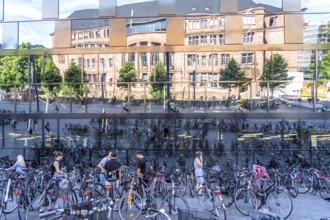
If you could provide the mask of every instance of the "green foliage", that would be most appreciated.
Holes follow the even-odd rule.
[[[86,73],[84,70],[83,75],[83,80],[82,77],[82,72],[78,65],[75,64],[77,63],[71,62],[68,69],[64,71],[64,88],[63,93],[67,95],[72,95],[77,98],[82,97],[86,89],[83,85],[84,84],[81,83],[86,82]]]
[[[274,61],[271,56],[270,59],[266,59],[265,66],[264,64],[263,72],[260,78],[260,80],[269,81],[284,81],[289,80],[292,78],[288,77],[288,72],[287,67],[288,65],[285,59],[279,54],[274,54]],[[280,82],[273,82],[269,84],[269,86],[272,92],[272,97],[273,95],[274,88],[278,87],[285,84],[286,83]],[[266,88],[267,86],[267,82],[261,82],[259,87]],[[272,70],[273,67],[273,72]]]
[[[59,70],[55,65],[52,59],[50,57],[47,61],[46,66],[45,64],[44,72],[42,75],[43,86],[45,93],[46,93],[51,97],[56,96],[56,92],[57,94],[60,90],[62,81],[62,77]]]
[[[135,82],[137,81],[135,68],[131,62],[125,62],[123,66],[119,71],[119,78],[118,83],[119,81],[118,87],[120,87],[124,89],[127,89],[128,87],[128,82]],[[135,85],[133,84],[132,84],[133,86]]]
[[[0,58],[0,88],[8,92],[14,88],[18,88],[22,89],[28,82],[29,70],[29,57],[27,56],[6,56]],[[39,73],[41,72],[43,64],[43,56],[35,56],[36,62],[37,83],[41,83],[41,78]],[[19,50],[28,50],[32,48],[31,43],[21,43]],[[32,83],[33,75],[33,65],[30,65],[30,74],[31,78],[30,80]],[[31,56],[30,61],[31,63],[33,58]]]
[[[322,80],[329,80],[330,78],[330,51],[328,51],[327,54],[322,57],[321,63],[320,74],[319,78]]]
[[[153,98],[158,99],[162,98],[164,95],[164,88],[165,84],[164,83],[166,80],[166,73],[167,73],[163,64],[162,63],[158,63],[150,76],[149,81],[156,82],[152,84],[151,83],[151,87],[150,94],[151,94]]]
[[[221,81],[237,81],[235,82],[221,83],[220,85],[225,88],[240,87],[244,84],[247,79],[244,71],[242,71],[239,65],[234,58],[231,58],[226,67],[225,68],[225,69],[220,70],[220,73]]]

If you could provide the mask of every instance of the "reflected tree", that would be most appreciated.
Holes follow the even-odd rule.
[[[240,95],[241,88],[247,79],[245,73],[246,72],[242,70],[237,62],[234,58],[231,58],[226,67],[225,68],[220,70],[220,80],[223,81],[230,81],[225,83],[220,83],[221,86],[225,88],[229,88],[229,97],[227,98],[231,98],[230,97],[231,88],[239,88],[239,90],[238,94]]]
[[[158,63],[150,76],[149,80],[156,83],[152,83],[151,86],[150,94],[151,94],[153,98],[157,99],[161,99],[164,95],[164,88],[165,84],[164,83],[166,80],[166,70],[163,64],[162,63]]]
[[[71,93],[74,97],[78,98],[82,98],[86,90],[82,83],[87,82],[86,77],[86,72],[81,70],[79,66],[74,62],[71,62],[68,69],[64,71],[64,80],[63,93],[66,95],[70,95]]]
[[[263,72],[260,78],[260,80],[267,81],[285,81],[293,79],[289,77],[288,76],[288,68],[287,70],[288,65],[286,60],[279,54],[276,53],[268,59],[267,58],[263,68]],[[280,86],[283,86],[287,83],[279,82],[273,82],[269,84],[269,85],[271,93],[271,97],[273,97],[274,91],[274,89]],[[258,85],[263,88],[267,88],[267,82],[262,82]]]
[[[48,59],[43,72],[42,75],[43,89],[46,94],[51,97],[56,96],[56,94],[60,91],[62,80],[63,80],[59,70],[55,65],[52,59],[50,58]]]
[[[123,67],[119,70],[119,74],[118,87],[125,89],[128,89],[128,82],[136,82],[137,80],[136,76],[136,72],[134,66],[131,62],[127,62],[125,63],[124,63]]]

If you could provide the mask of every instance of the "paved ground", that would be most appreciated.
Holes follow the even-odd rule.
[[[322,199],[318,196],[307,193],[309,194],[298,195],[298,197],[293,200],[293,210],[291,216],[287,219],[294,220],[319,220],[322,218],[330,217],[330,202],[326,201]],[[198,200],[195,198],[187,198],[190,208],[195,212],[196,210],[200,212],[198,216],[205,217],[200,219],[209,219],[209,214],[200,207]],[[237,211],[237,210],[234,204],[233,206],[227,209],[227,220],[249,220],[252,218],[244,216]],[[14,220],[18,219],[16,210],[14,213],[4,216],[2,215],[0,219],[5,219],[10,220]],[[114,214],[114,219],[120,219],[117,213]],[[142,217],[138,219],[145,219],[145,216],[140,216]],[[174,220],[179,219],[175,217],[171,219]],[[34,220],[38,219],[37,216]]]

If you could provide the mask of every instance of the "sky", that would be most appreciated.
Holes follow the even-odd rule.
[[[23,42],[30,42],[33,44],[42,44],[47,47],[51,48],[51,38],[49,34],[54,31],[54,21],[36,21],[42,19],[42,4],[43,0],[11,0],[9,1],[5,1],[4,15],[3,16],[5,21],[34,21],[32,22],[21,22],[19,26],[19,32],[20,40],[19,45]],[[318,12],[328,12],[328,14],[306,15],[305,20],[306,22],[315,23],[319,23],[330,20],[330,0],[301,0],[302,4],[302,8],[307,8],[307,13]],[[59,12],[59,18],[62,19],[66,18],[73,12],[80,9],[99,8],[99,0],[59,0],[60,5]],[[278,7],[282,7],[282,0],[254,0],[254,2],[272,5]],[[137,2],[154,1],[152,0],[117,0],[117,5],[129,4]],[[2,42],[2,26],[0,22],[0,42]],[[50,3],[58,0],[48,0]],[[2,11],[0,8],[0,15],[2,18]],[[0,0],[1,4],[4,0]]]

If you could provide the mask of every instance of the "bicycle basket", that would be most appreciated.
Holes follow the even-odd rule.
[[[215,219],[213,214],[210,212],[205,211],[192,208],[189,208],[187,213],[187,210],[183,210],[179,208],[178,211],[178,220],[213,220]]]
[[[72,190],[72,185],[71,181],[65,178],[58,178],[60,179],[56,180],[56,183],[54,187],[55,194],[58,196],[60,195],[67,194]]]

